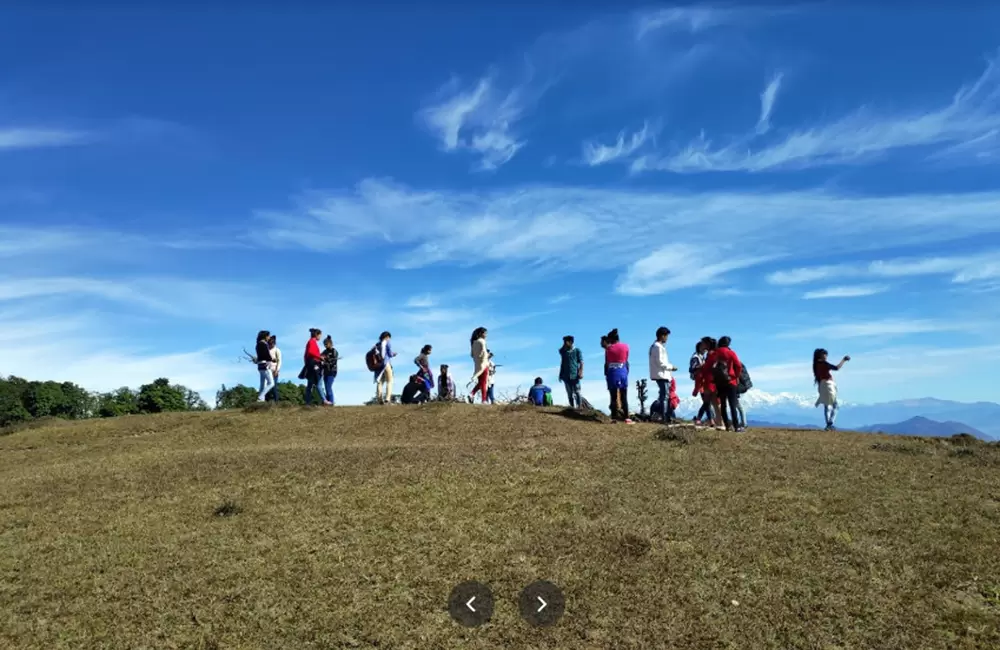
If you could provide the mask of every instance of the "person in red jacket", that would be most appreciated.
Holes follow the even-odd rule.
[[[740,432],[746,429],[740,425],[738,394],[737,386],[742,369],[742,363],[734,351],[730,348],[731,340],[729,336],[722,336],[718,342],[718,346],[706,364],[711,367],[722,418],[726,430],[730,430]],[[727,404],[731,418],[727,415]]]
[[[304,368],[299,378],[306,378],[305,404],[310,406],[314,387],[324,405],[332,404],[323,396],[322,383],[322,377],[323,359],[319,343],[323,333],[320,329],[310,328],[310,337],[306,344],[304,356]]]
[[[720,415],[719,401],[712,368],[717,361],[717,343],[715,339],[710,337],[704,337],[702,341],[707,354],[699,372],[699,389],[703,398],[703,403],[709,406],[710,424],[719,430],[724,430],[723,422]]]

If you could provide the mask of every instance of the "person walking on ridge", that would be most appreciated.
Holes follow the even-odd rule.
[[[258,398],[259,403],[265,401],[266,395],[275,384],[271,366],[273,362],[270,349],[268,345],[268,340],[270,336],[270,332],[262,330],[258,332],[255,350],[255,357],[260,379]]]
[[[384,331],[379,335],[379,340],[374,349],[379,360],[378,369],[374,371],[374,381],[376,385],[376,403],[381,404],[388,404],[392,402],[393,373],[392,358],[398,354],[392,351],[391,342],[391,332]]]
[[[561,358],[559,379],[565,385],[570,408],[582,409],[581,383],[584,371],[584,363],[581,350],[575,347],[575,338],[571,335],[565,335],[563,339],[563,346],[558,350]]]

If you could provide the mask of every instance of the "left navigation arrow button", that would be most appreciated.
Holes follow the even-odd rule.
[[[494,602],[492,593],[488,586],[474,581],[467,581],[456,586],[451,592],[448,602],[448,610],[451,618],[461,625],[468,627],[477,627],[489,621],[493,615]]]

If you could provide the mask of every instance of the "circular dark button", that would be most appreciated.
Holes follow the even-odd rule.
[[[561,590],[551,582],[545,581],[536,581],[522,591],[519,598],[519,609],[522,617],[531,625],[537,627],[546,627],[554,625],[563,614],[565,610],[565,599]]]
[[[477,627],[491,620],[494,608],[494,601],[492,593],[488,586],[474,581],[467,581],[456,586],[451,592],[448,602],[448,610],[453,620],[466,627]]]

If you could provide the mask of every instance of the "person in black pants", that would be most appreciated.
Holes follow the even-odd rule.
[[[721,407],[721,414],[726,429],[739,432],[744,431],[746,427],[741,426],[738,413],[739,407],[737,387],[742,368],[742,364],[737,355],[730,348],[731,340],[729,336],[724,336],[719,339],[717,348],[710,358],[713,365],[713,371],[717,394]],[[727,404],[731,419],[727,414]]]

